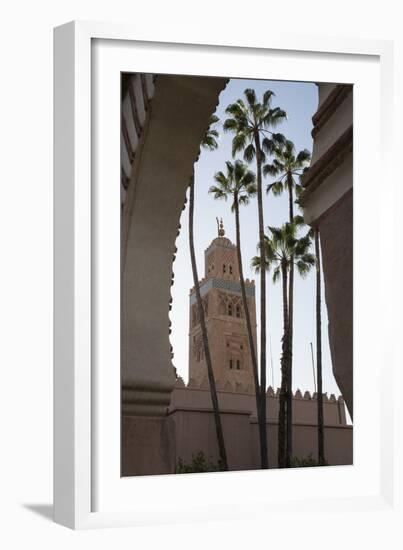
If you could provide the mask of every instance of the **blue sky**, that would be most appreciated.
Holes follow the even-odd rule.
[[[259,99],[268,88],[276,94],[272,106],[279,106],[287,112],[287,119],[277,130],[293,141],[298,151],[305,148],[312,151],[311,119],[317,107],[317,87],[310,83],[231,79],[225,90],[221,93],[216,113],[222,123],[225,118],[225,109],[227,105],[242,96],[245,88],[254,88]],[[216,236],[216,216],[223,218],[226,236],[235,242],[235,225],[229,202],[215,200],[207,191],[214,182],[214,173],[225,168],[225,161],[232,160],[231,149],[232,134],[224,134],[219,125],[219,147],[215,152],[202,151],[195,168],[195,214],[194,225],[196,257],[198,264],[199,278],[204,277],[204,251]],[[174,353],[174,364],[179,374],[188,382],[188,332],[189,290],[193,285],[188,242],[188,207],[181,216],[181,232],[177,240],[178,253],[174,265],[175,283],[172,289],[173,300],[171,313],[172,327],[171,341]],[[314,391],[314,385],[310,341],[316,350],[315,309],[315,270],[303,281],[298,275],[295,282],[294,329],[294,360],[293,389]],[[267,340],[267,382],[277,387],[280,383],[280,367],[282,324],[282,307],[281,284],[273,284],[269,274],[267,290],[268,307],[267,316],[268,335]],[[257,280],[257,276],[250,267],[250,260],[256,253],[258,233],[257,200],[252,200],[249,206],[241,208],[241,241],[244,263],[244,276]],[[327,326],[327,311],[323,300],[322,314],[323,364],[323,392],[341,394],[332,373]],[[288,207],[287,196],[275,197],[271,195],[264,197],[265,228],[269,225],[279,226],[288,220]],[[257,321],[259,326],[259,285],[256,284]],[[266,179],[263,187],[270,181]],[[251,168],[255,171],[253,162]]]

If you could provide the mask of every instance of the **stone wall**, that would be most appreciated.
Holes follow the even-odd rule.
[[[156,474],[173,473],[180,457],[184,462],[190,462],[193,455],[200,451],[215,464],[218,460],[215,428],[210,395],[207,380],[199,385],[193,380],[188,387],[179,379],[171,395],[171,401],[163,427],[153,423],[153,419],[132,419],[130,426],[126,426],[124,417],[125,448],[129,451],[124,454],[122,475]],[[255,395],[248,389],[226,383],[225,389],[218,383],[218,396],[230,470],[260,469],[259,445]],[[324,395],[325,447],[325,456],[329,465],[347,465],[353,463],[353,427],[346,422],[345,405],[342,397]],[[316,395],[296,391],[293,398],[294,431],[294,457],[303,458],[310,456],[317,457],[317,425],[316,421],[317,407]],[[271,468],[277,467],[277,433],[278,393],[269,388],[267,394],[267,428],[269,448],[269,463]],[[155,449],[159,449],[158,460],[154,461]]]
[[[176,462],[181,458],[187,462],[191,461],[192,455],[202,450],[206,456],[216,463],[218,457],[213,414],[210,393],[205,381],[200,388],[193,383],[192,387],[187,387],[179,382],[172,393],[171,402],[168,412],[168,418],[172,419],[174,425]],[[238,393],[232,390],[220,389],[218,395],[230,470],[260,469],[258,430],[255,397],[253,393]],[[353,429],[346,421],[344,398],[324,395],[325,451],[325,456],[329,465],[347,465],[353,463]],[[317,405],[316,394],[312,395],[308,392],[302,393],[298,390],[293,397],[294,433],[294,457],[303,458],[310,456],[317,457]],[[277,437],[278,393],[269,388],[267,394],[267,427],[269,446],[269,459],[270,467],[277,467]]]

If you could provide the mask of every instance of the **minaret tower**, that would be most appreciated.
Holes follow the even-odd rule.
[[[220,224],[217,219],[218,236],[211,243],[205,251],[205,277],[199,282],[205,315],[215,380],[224,384],[228,381],[253,386],[253,376],[245,316],[242,300],[236,246],[226,237],[222,219]],[[189,337],[189,378],[201,383],[207,376],[207,370],[205,360],[195,292],[193,287],[190,292]],[[245,286],[254,340],[256,348],[256,323],[255,290],[254,281],[246,279]]]

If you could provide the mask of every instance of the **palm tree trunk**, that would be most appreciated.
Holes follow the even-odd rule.
[[[316,265],[316,326],[317,348],[317,411],[318,433],[318,461],[320,465],[325,465],[324,444],[324,430],[323,407],[322,372],[322,351],[321,328],[321,272],[320,274],[321,267],[320,254],[319,231],[318,227],[315,227],[315,243]]]
[[[259,435],[261,458],[261,465],[264,469],[265,460],[264,459],[265,456],[264,439],[261,434],[266,433],[266,425],[262,423],[260,404],[260,391],[257,360],[255,346],[253,338],[252,329],[246,293],[242,262],[240,235],[240,230],[239,207],[238,199],[235,195],[234,199],[234,203],[236,227],[236,240],[238,264],[240,279],[242,298],[246,320],[249,345],[251,356],[255,389],[257,413],[259,430]]]
[[[288,299],[287,294],[287,266],[283,265],[281,267],[282,279],[283,303],[283,333],[282,346],[281,369],[281,375],[282,373],[279,402],[278,429],[278,467],[282,468],[286,466],[286,400],[288,381],[288,363],[289,359],[288,355],[289,339]]]
[[[260,269],[260,399],[261,423],[260,432],[263,449],[262,450],[262,469],[268,468],[268,455],[267,442],[266,419],[266,269]],[[259,230],[260,258],[261,266],[265,266],[264,233],[263,198],[262,191],[262,162],[259,131],[255,135],[256,158],[257,164],[257,186],[258,208]]]
[[[293,404],[292,399],[292,389],[293,367],[293,307],[294,285],[294,273],[293,256],[291,259],[289,282],[288,322],[288,357],[287,390],[287,407],[286,411],[287,419],[287,437],[286,466],[290,468],[293,452],[293,441],[292,408]]]
[[[293,437],[292,414],[292,408],[293,404],[292,400],[293,348],[293,305],[294,283],[294,255],[291,258],[289,282],[288,301],[289,345],[288,385],[287,390],[287,431],[286,464],[287,468],[291,466],[291,460],[293,452]],[[289,197],[289,220],[292,224],[294,217],[293,183],[291,174],[287,174],[287,181]]]
[[[207,329],[205,321],[204,311],[201,298],[194,246],[194,234],[193,230],[194,208],[194,174],[193,172],[190,182],[189,215],[189,240],[191,260],[193,277],[199,316],[201,328],[203,345],[206,361],[211,396],[213,407],[216,432],[219,454],[219,462],[220,470],[228,470],[227,457],[220,415],[216,386],[209,347]]]

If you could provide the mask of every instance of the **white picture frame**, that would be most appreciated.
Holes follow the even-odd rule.
[[[388,167],[392,149],[390,145],[393,111],[393,44],[386,41],[275,34],[234,43],[190,44],[178,37],[147,36],[133,26],[105,23],[72,22],[55,29],[54,54],[55,98],[55,323],[54,418],[54,520],[73,529],[255,516],[256,514],[297,513],[303,501],[306,513],[337,509],[341,506],[356,511],[392,509],[394,496],[393,429],[394,402],[387,389],[393,376],[393,353],[388,346],[387,314],[395,275],[379,268],[367,274],[365,228],[371,211],[376,253],[380,263],[390,251],[390,244],[379,245],[394,207],[393,187],[381,195],[376,186],[381,164]],[[98,267],[116,264],[104,260],[117,257],[119,243],[116,207],[112,188],[94,202],[94,172],[111,181],[120,169],[119,138],[115,131],[119,122],[120,103],[112,105],[110,115],[119,114],[115,122],[109,117],[96,126],[100,136],[93,137],[92,116],[100,106],[99,97],[94,107],[94,85],[104,84],[103,102],[116,96],[118,72],[134,71],[159,73],[208,74],[274,79],[345,82],[355,84],[354,132],[355,156],[354,176],[358,191],[363,180],[372,192],[365,195],[365,207],[358,201],[355,230],[355,282],[355,323],[359,323],[355,343],[355,395],[354,466],[283,471],[234,472],[222,474],[120,478],[119,381],[119,331],[115,329],[110,340],[104,342],[101,354],[94,336],[94,310],[101,325],[107,317],[118,320],[119,306],[119,261],[94,288],[93,282]],[[101,259],[96,251],[100,216],[111,220],[109,239],[103,240]],[[117,371],[94,364],[93,358],[105,353],[116,361]],[[100,170],[94,149],[97,140],[111,152]],[[365,313],[365,296],[372,287],[376,326]],[[107,284],[111,295],[107,303],[98,302],[102,289],[98,284]],[[259,69],[263,59],[271,59],[270,68]],[[271,488],[263,497],[259,489],[264,483]],[[381,137],[379,142],[367,138],[370,131]],[[212,504],[210,497],[212,487],[216,487],[217,497]],[[372,373],[363,385],[364,367]],[[365,348],[365,341],[375,342],[370,351]],[[370,122],[366,116],[371,106],[373,118]],[[370,153],[372,160],[370,168],[365,161]],[[169,58],[160,55],[169,48]]]

